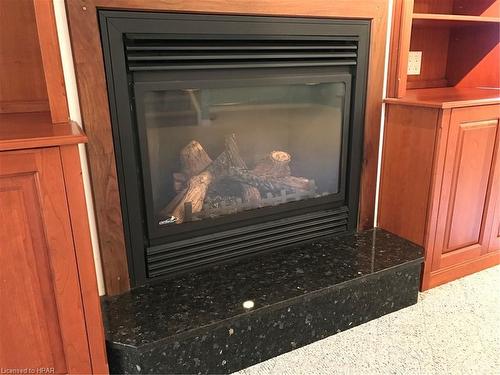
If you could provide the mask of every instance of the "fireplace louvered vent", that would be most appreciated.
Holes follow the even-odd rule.
[[[306,241],[312,239],[344,232],[347,230],[348,218],[348,209],[344,207],[336,210],[324,211],[319,213],[297,216],[292,220],[278,221],[250,226],[245,230],[238,229],[224,232],[220,232],[216,235],[201,236],[194,240],[190,239],[148,248],[146,254],[148,274],[151,278],[205,264],[212,263],[278,247]]]
[[[246,39],[232,40],[209,39],[197,40],[184,40],[166,39],[162,40],[126,39],[126,50],[128,66],[130,71],[149,71],[172,70],[242,68],[268,68],[303,67],[355,66],[357,62],[357,44],[354,42],[324,39],[316,40],[250,40]]]

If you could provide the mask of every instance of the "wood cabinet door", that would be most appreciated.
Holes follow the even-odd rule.
[[[497,251],[500,251],[500,147],[498,144],[500,141],[500,129],[497,134],[497,145],[495,159],[494,163],[492,167],[493,178],[491,186],[491,191],[489,199],[487,218],[487,224],[486,233],[491,233],[488,251],[489,253]],[[498,112],[500,112],[500,106],[498,106]]]
[[[497,202],[493,214],[493,219],[491,229],[491,238],[490,243],[488,248],[488,252],[495,252],[500,251],[500,199],[497,198]],[[497,161],[498,165],[500,162]]]
[[[88,343],[69,217],[60,155],[58,147],[33,150],[5,152],[0,153],[0,362],[1,371],[20,370],[24,373],[91,373]]]
[[[491,229],[495,217],[494,212],[494,203],[498,194],[498,173],[495,173],[497,156],[499,147],[499,106],[494,105],[468,108],[453,109],[450,117],[438,211],[437,226],[432,262],[432,271],[447,267],[476,258],[487,252],[491,241]]]

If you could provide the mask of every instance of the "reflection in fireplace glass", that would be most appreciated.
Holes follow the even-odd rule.
[[[339,192],[342,136],[343,112],[346,88],[344,83],[321,83],[273,85],[264,87],[216,88],[197,88],[181,90],[148,91],[143,97],[152,192],[154,210],[160,226],[218,217],[298,200],[311,199]]]

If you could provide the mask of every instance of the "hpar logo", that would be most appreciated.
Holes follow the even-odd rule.
[[[0,374],[54,374],[55,372],[55,368],[51,367],[41,367],[39,368],[0,368]]]

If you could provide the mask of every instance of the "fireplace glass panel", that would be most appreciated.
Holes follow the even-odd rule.
[[[157,223],[161,227],[214,218],[269,206],[283,205],[293,201],[314,199],[319,197],[341,193],[342,147],[344,135],[346,88],[345,82],[311,83],[281,84],[262,86],[178,89],[144,92],[141,99],[143,107],[140,113],[146,126],[142,127],[148,148],[143,150],[151,184],[151,201]]]

